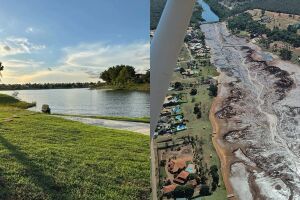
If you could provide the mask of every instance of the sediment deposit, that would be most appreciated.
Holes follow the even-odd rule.
[[[203,24],[201,28],[205,35],[207,45],[211,48],[212,62],[220,71],[219,82],[218,103],[214,104],[214,116],[219,126],[215,144],[218,145],[217,149],[222,149],[226,154],[219,153],[219,156],[227,155],[221,159],[225,168],[230,169],[223,175],[228,177],[227,186],[231,188],[238,199],[262,199],[293,200],[300,199],[300,84],[300,66],[283,61],[271,54],[263,51],[257,46],[233,35],[227,29],[225,23]]]

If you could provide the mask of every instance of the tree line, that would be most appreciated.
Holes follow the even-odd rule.
[[[225,6],[221,4],[220,3],[220,2],[226,4],[225,0],[205,0],[210,6],[213,11],[222,19],[224,19],[235,15],[243,12],[247,10],[256,9],[268,10],[269,11],[286,13],[291,14],[295,14],[300,15],[300,11],[299,0],[249,0],[251,1],[245,0],[232,0],[231,2],[236,4],[231,10]]]
[[[132,84],[137,84],[150,83],[150,73],[149,69],[145,74],[140,74],[136,73],[135,68],[131,66],[127,65],[119,65],[111,67],[110,68],[104,71],[100,74],[100,78],[104,81],[105,81],[107,85],[123,87],[124,86]]]
[[[291,26],[286,30],[280,29],[276,27],[272,30],[268,28],[267,28],[265,24],[261,24],[257,21],[253,20],[251,14],[247,13],[243,13],[233,17],[228,20],[228,28],[234,32],[242,31],[246,31],[248,32],[255,37],[255,36],[259,36],[265,34],[266,34],[269,43],[273,42],[274,41],[281,41],[286,42],[290,44],[295,48],[300,47],[300,37],[297,33],[297,28],[295,31],[295,28]]]
[[[0,90],[18,90],[37,89],[64,89],[81,88],[89,88],[95,85],[96,85],[96,83],[90,82],[81,83],[77,82],[79,83],[36,83],[18,84],[0,84]]]

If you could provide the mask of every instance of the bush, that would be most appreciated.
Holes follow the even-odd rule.
[[[200,190],[200,196],[206,196],[211,195],[210,191],[209,186],[205,185],[203,185]]]
[[[213,181],[213,184],[214,182],[217,186],[219,182],[219,180],[218,167],[215,165],[214,165],[210,167],[210,173],[212,177]]]
[[[197,89],[193,88],[192,90],[191,88],[190,95],[192,95],[193,96],[197,94]]]
[[[209,91],[209,96],[213,96],[216,97],[218,92],[218,88],[217,85],[211,84],[208,89]]]
[[[280,57],[284,60],[291,60],[292,56],[292,51],[291,51],[286,48],[282,49],[280,51]]]
[[[177,186],[173,192],[174,199],[175,198],[191,198],[193,196],[194,192],[194,188],[190,185],[186,185],[182,186]]]

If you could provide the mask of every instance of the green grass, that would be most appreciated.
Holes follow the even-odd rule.
[[[37,104],[35,103],[29,103],[22,101],[19,100],[11,96],[9,96],[4,94],[0,94],[0,105],[9,106],[10,106],[26,109],[32,107],[33,107]]]
[[[7,106],[6,97],[2,95],[0,97],[0,200],[29,200],[68,199],[72,200],[79,199],[120,200],[118,199],[130,200],[134,199],[141,200],[150,198],[150,186],[149,179],[150,175],[149,150],[149,137],[144,135],[126,131],[122,131],[86,125],[81,123],[62,119],[48,115],[36,113],[9,106]],[[9,98],[10,104],[18,103]]]
[[[114,116],[99,116],[83,115],[77,115],[65,114],[61,114],[53,113],[54,115],[69,116],[79,117],[86,118],[103,119],[113,120],[118,121],[124,121],[135,122],[150,123],[150,118],[148,117],[142,117],[138,118],[132,117]]]

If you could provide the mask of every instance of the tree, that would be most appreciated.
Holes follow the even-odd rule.
[[[3,67],[2,62],[0,62],[0,82],[1,80],[2,75],[1,72],[2,71],[4,70],[4,65]]]
[[[176,198],[191,198],[193,196],[194,192],[194,188],[190,185],[185,185],[181,186],[177,186],[173,192],[173,196]]]
[[[280,52],[280,57],[284,60],[291,60],[292,56],[292,51],[288,50],[290,49],[285,48],[283,49],[281,49]]]
[[[141,77],[137,77],[134,67],[126,65],[118,65],[116,66],[110,67],[110,68],[104,71],[100,74],[100,78],[106,82],[107,84],[114,85],[124,85],[128,83],[135,82],[139,82],[139,80],[137,80]],[[146,72],[146,78],[150,79],[150,72],[148,72],[148,75]]]
[[[208,87],[209,93],[209,95],[212,96],[216,97],[218,92],[218,88],[217,85],[213,84],[210,84],[209,89]]]
[[[211,195],[209,188],[210,187],[206,185],[202,185],[200,191],[200,196],[206,196]]]

